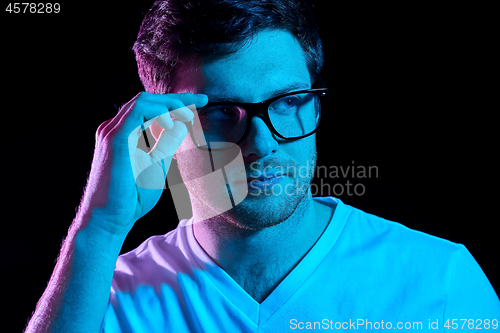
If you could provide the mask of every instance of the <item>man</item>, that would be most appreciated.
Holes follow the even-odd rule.
[[[347,206],[336,198],[312,198],[308,189],[316,162],[315,134],[321,115],[321,102],[326,93],[319,76],[323,60],[320,42],[308,4],[298,0],[196,1],[157,1],[146,15],[134,47],[145,90],[123,106],[115,117],[97,128],[95,153],[86,191],[50,281],[27,328],[27,332],[243,332],[252,331],[279,332],[294,329],[441,329],[470,329],[499,327],[500,302],[484,274],[464,246],[427,235]],[[135,250],[118,257],[122,243],[135,222],[156,205],[173,154],[192,201],[193,216],[167,235],[151,237]],[[157,141],[149,155],[134,148],[143,128],[149,126]],[[209,177],[224,168],[223,184]],[[243,174],[238,164],[238,156],[243,160]],[[223,199],[231,202],[229,209]]]

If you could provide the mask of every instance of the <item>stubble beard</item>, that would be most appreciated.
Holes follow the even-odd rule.
[[[277,225],[290,218],[294,213],[300,215],[302,211],[306,209],[308,200],[311,200],[310,188],[317,162],[317,157],[316,142],[312,147],[309,160],[308,171],[306,175],[301,175],[300,173],[290,174],[289,178],[293,182],[293,186],[284,187],[278,184],[271,188],[261,190],[260,194],[256,195],[250,191],[244,200],[232,208],[221,212],[217,202],[214,202],[214,198],[220,198],[226,195],[228,186],[217,188],[211,184],[207,184],[202,181],[186,183],[185,170],[194,164],[187,161],[178,161],[178,165],[181,176],[185,183],[190,196],[203,206],[203,210],[213,212],[214,217],[209,219],[222,219],[241,228],[252,230],[260,230]],[[298,164],[292,167],[299,168]]]

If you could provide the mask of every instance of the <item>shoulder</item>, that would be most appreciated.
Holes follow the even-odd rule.
[[[486,316],[491,319],[500,312],[500,304],[494,290],[480,267],[464,245],[409,228],[400,223],[385,219],[341,203],[342,210],[348,212],[344,228],[331,256],[331,267],[338,261],[342,273],[351,280],[357,278],[356,288],[361,288],[366,295],[372,293],[377,297],[384,295],[401,295],[402,299],[418,300],[416,307],[427,304],[429,308],[445,309],[446,318],[478,318]]]
[[[463,245],[413,229],[407,227],[400,223],[388,220],[351,207],[344,229],[338,241],[336,254],[351,275],[359,274],[360,268],[364,277],[369,276],[373,279],[362,282],[368,283],[374,279],[388,283],[392,286],[394,292],[404,290],[413,295],[422,294],[433,294],[441,300],[448,291],[449,282],[457,265],[457,259],[464,256],[467,251]]]
[[[421,263],[426,265],[427,267],[432,266],[446,265],[456,253],[465,250],[463,245],[420,231],[412,229],[398,222],[392,221],[386,219],[349,206],[350,212],[343,235],[348,243],[351,251],[368,251],[377,254],[381,256],[395,261],[411,263]]]

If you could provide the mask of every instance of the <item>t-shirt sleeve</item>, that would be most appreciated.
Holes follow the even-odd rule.
[[[475,330],[480,329],[493,328],[492,326],[496,321],[497,329],[500,329],[500,301],[488,279],[476,261],[463,244],[460,244],[458,248],[452,255],[447,282],[448,292],[444,313],[443,326],[448,322],[451,331],[471,329]],[[466,323],[463,319],[467,319]],[[454,325],[455,322],[458,326]]]

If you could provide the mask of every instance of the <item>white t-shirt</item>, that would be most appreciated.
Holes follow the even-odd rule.
[[[351,207],[332,197],[314,198],[330,206],[337,205],[331,221],[320,238],[307,254],[266,299],[260,304],[249,295],[222,269],[211,260],[194,238],[192,226],[178,227],[165,235],[151,237],[136,249],[119,257],[115,270],[108,309],[100,332],[136,332],[287,332],[299,330],[358,330],[375,331],[386,329],[445,331],[447,324],[450,331],[470,328],[474,330],[500,328],[500,302],[491,285],[479,266],[464,246],[417,231]]]

